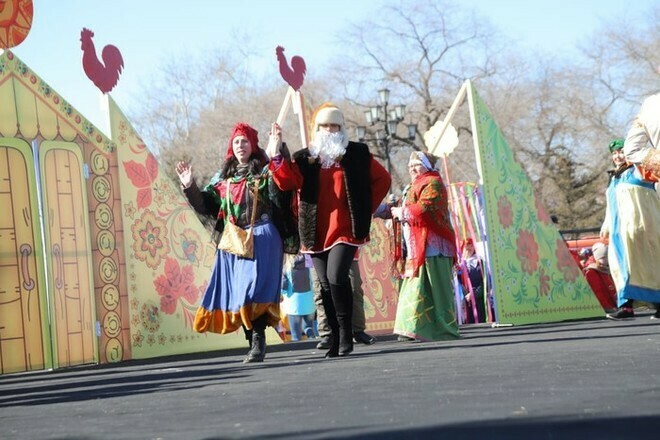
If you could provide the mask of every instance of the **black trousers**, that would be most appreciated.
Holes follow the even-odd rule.
[[[352,320],[353,294],[349,276],[350,269],[357,247],[345,244],[339,244],[322,253],[313,254],[312,258],[317,275],[320,282],[323,304],[331,330],[336,342],[340,331],[345,338],[352,339]]]

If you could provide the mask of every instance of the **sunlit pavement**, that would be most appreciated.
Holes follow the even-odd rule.
[[[648,311],[629,321],[598,320],[497,328],[486,325],[463,327],[460,341],[424,343],[398,342],[391,336],[381,336],[374,346],[357,345],[351,357],[325,360],[313,341],[270,347],[265,363],[243,365],[243,352],[220,352],[103,366],[0,376],[0,439],[188,439],[243,438],[294,439],[322,438],[397,439],[405,438],[492,439],[571,439],[660,438],[660,320],[651,320]]]

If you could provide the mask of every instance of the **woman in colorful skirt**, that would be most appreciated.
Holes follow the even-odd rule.
[[[215,231],[222,233],[228,221],[244,229],[249,229],[253,219],[253,258],[244,258],[223,250],[217,250],[215,263],[208,286],[196,315],[194,327],[197,332],[231,333],[242,327],[251,347],[243,362],[263,362],[266,349],[265,332],[266,326],[276,326],[280,318],[280,288],[283,260],[283,247],[281,235],[274,221],[274,212],[281,201],[276,198],[284,196],[273,183],[267,167],[267,160],[258,145],[257,131],[247,124],[239,123],[233,129],[222,170],[201,190],[196,185],[190,165],[184,162],[177,163],[176,170],[189,203],[198,213],[216,218]],[[257,197],[255,214],[253,218],[254,197]]]
[[[402,278],[394,327],[394,333],[399,335],[399,340],[417,340],[424,341],[457,339],[459,336],[452,280],[452,273],[456,255],[455,234],[450,221],[447,192],[441,177],[434,167],[436,158],[427,153],[413,151],[408,164],[411,182],[404,190],[401,206],[391,208],[392,217],[400,221],[402,241],[397,246],[403,246],[403,252],[396,252],[399,260],[395,262]]]
[[[601,229],[601,238],[609,238],[608,259],[611,273],[616,288],[619,308],[615,313],[607,314],[608,318],[615,320],[634,317],[633,304],[634,300],[652,303],[656,309],[653,319],[660,319],[660,276],[658,276],[658,261],[660,261],[660,200],[652,182],[643,179],[639,169],[628,162],[623,152],[624,140],[620,139],[611,142],[609,147],[615,167],[606,193],[607,199],[606,217]]]

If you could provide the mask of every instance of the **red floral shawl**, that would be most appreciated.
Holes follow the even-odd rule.
[[[413,276],[418,276],[418,272],[425,259],[427,240],[429,230],[446,240],[453,248],[452,257],[456,259],[455,235],[450,218],[447,191],[441,177],[437,171],[429,171],[420,176],[411,184],[405,196],[406,201],[407,217],[411,235],[411,244],[414,248],[411,253],[413,257]]]

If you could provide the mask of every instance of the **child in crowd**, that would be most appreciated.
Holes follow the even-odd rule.
[[[291,335],[291,341],[297,341],[301,340],[303,335],[310,339],[316,338],[318,334],[315,321],[315,307],[312,286],[311,269],[311,262],[308,257],[302,254],[298,254],[295,258],[291,268],[283,273],[282,284],[282,307],[283,313],[287,314]]]

